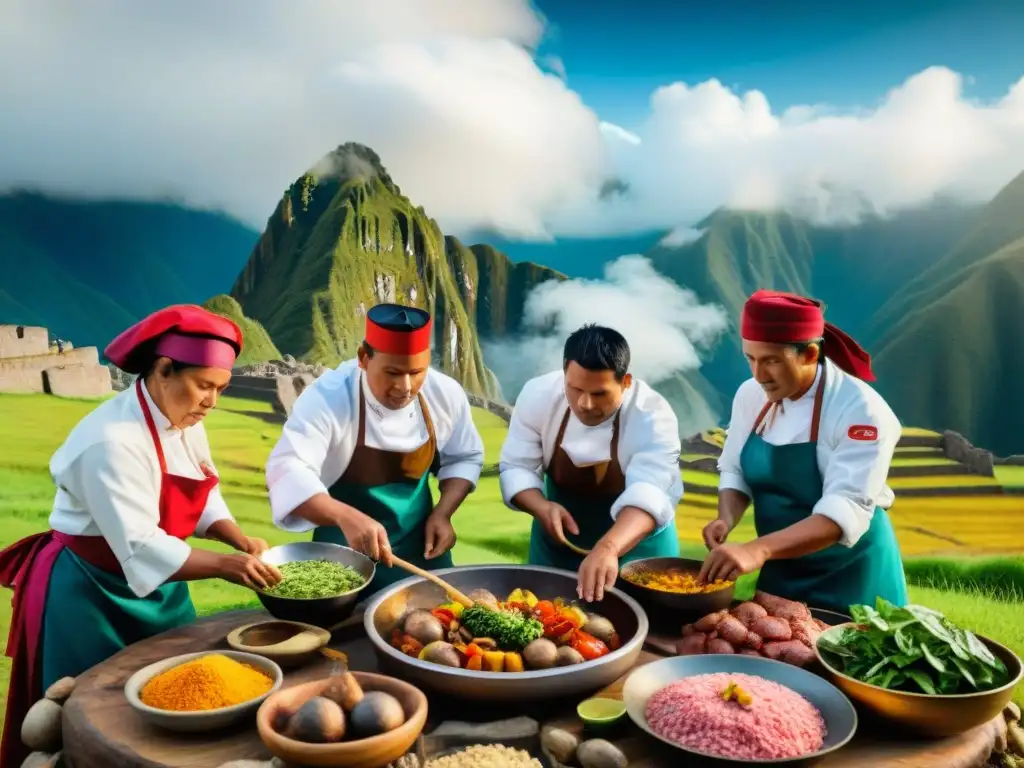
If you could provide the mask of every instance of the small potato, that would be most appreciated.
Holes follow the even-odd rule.
[[[568,666],[583,663],[584,659],[582,655],[574,649],[568,646],[563,646],[557,649],[556,666]]]

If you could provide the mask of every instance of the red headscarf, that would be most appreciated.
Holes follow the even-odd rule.
[[[374,349],[386,354],[412,356],[428,350],[431,344],[432,326],[430,314],[423,309],[395,304],[379,304],[369,309],[366,316],[365,340]]]
[[[155,357],[165,356],[179,362],[231,370],[234,362],[242,347],[243,337],[240,328],[232,321],[196,305],[174,305],[153,313],[118,335],[106,348],[105,355],[114,365],[129,373],[142,374]]]
[[[822,353],[844,371],[862,380],[870,382],[875,380],[869,354],[840,329],[824,320],[822,302],[794,294],[767,290],[758,290],[745,302],[741,324],[741,337],[749,341],[783,344],[801,343],[823,338]]]

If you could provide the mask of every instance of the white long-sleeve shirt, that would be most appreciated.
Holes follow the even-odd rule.
[[[326,492],[345,472],[357,443],[359,424],[359,389],[361,385],[366,404],[365,440],[368,447],[397,452],[409,452],[423,445],[428,439],[428,432],[418,400],[399,410],[387,409],[375,399],[354,359],[322,375],[300,394],[266,465],[266,475],[273,518],[277,527],[294,532],[305,532],[316,526],[291,512],[313,496]],[[439,481],[451,478],[463,478],[477,485],[484,461],[483,443],[472,419],[471,407],[465,392],[457,381],[434,369],[429,369],[421,390],[434,428],[440,458]]]
[[[122,568],[128,585],[139,598],[148,595],[182,567],[191,552],[191,546],[159,528],[160,469],[158,457],[133,385],[96,408],[77,424],[51,459],[50,470],[58,489],[49,522],[52,529],[69,535],[104,536]],[[200,465],[205,464],[215,471],[203,423],[180,430],[173,427],[142,388],[159,435],[169,473],[200,479],[205,477]],[[215,521],[232,518],[219,487],[213,488],[195,533],[201,537]]]
[[[870,527],[876,506],[888,509],[894,501],[894,494],[887,484],[887,477],[896,446],[901,436],[901,425],[885,400],[866,383],[845,373],[826,358],[827,373],[820,418],[816,457],[823,480],[822,495],[812,512],[828,517],[842,529],[840,544],[852,547]],[[734,489],[751,496],[740,465],[740,455],[757,417],[767,401],[764,391],[753,378],[741,384],[734,399],[728,433],[718,465],[720,473],[719,490]],[[820,367],[812,388],[798,400],[786,400],[773,418],[766,416],[767,428],[761,438],[774,446],[809,442],[815,393],[820,383]]]
[[[627,505],[647,511],[656,521],[659,530],[674,523],[676,506],[684,493],[679,465],[680,443],[677,418],[666,400],[646,384],[634,378],[632,386],[626,391],[621,407],[618,459],[626,478],[627,487],[614,503],[610,512],[613,520]],[[500,484],[505,503],[512,508],[512,498],[528,488],[544,489],[543,471],[551,462],[559,429],[568,404],[565,394],[563,371],[556,371],[528,381],[517,398],[500,458]],[[561,445],[575,465],[584,466],[610,460],[614,417],[597,426],[588,427],[571,414]]]

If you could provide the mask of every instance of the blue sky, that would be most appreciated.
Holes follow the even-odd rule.
[[[642,120],[650,93],[658,86],[679,80],[693,84],[713,77],[734,88],[763,90],[775,110],[804,103],[828,103],[841,106],[874,105],[894,86],[930,65],[944,65],[973,78],[968,93],[984,100],[1000,97],[1024,70],[1024,0],[980,0],[976,3],[947,0],[870,0],[830,3],[805,0],[720,0],[711,4],[676,0],[538,0],[537,5],[552,25],[539,53],[556,55],[564,61],[569,83],[602,118],[629,128]]]

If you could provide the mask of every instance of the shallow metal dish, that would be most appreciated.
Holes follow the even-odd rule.
[[[448,600],[443,590],[420,577],[413,577],[397,583],[372,599],[365,612],[364,626],[383,670],[433,691],[465,699],[506,702],[533,701],[590,694],[609,685],[631,669],[641,651],[649,626],[646,614],[635,601],[617,589],[606,590],[603,601],[580,606],[607,617],[614,625],[622,642],[621,647],[599,659],[572,666],[516,673],[494,673],[452,668],[412,658],[401,653],[390,645],[391,632],[408,610],[431,609]],[[488,589],[501,599],[517,588],[531,590],[539,599],[575,598],[578,577],[575,572],[538,566],[513,565],[460,566],[438,570],[437,574],[465,594],[477,589]]]
[[[630,674],[625,683],[622,696],[627,708],[627,713],[636,725],[655,738],[682,752],[726,763],[779,764],[813,760],[839,749],[848,743],[855,735],[858,723],[857,713],[849,699],[835,686],[813,673],[789,664],[755,656],[711,654],[671,657],[643,665]],[[814,753],[797,757],[762,760],[728,758],[687,748],[658,735],[648,725],[645,712],[648,701],[655,692],[672,683],[685,678],[713,673],[734,673],[755,675],[780,684],[801,695],[818,709],[825,723],[827,731],[822,749]]]
[[[678,557],[657,557],[640,559],[629,562],[620,569],[620,579],[618,583],[622,590],[635,599],[652,616],[657,617],[658,623],[667,622],[684,623],[720,610],[728,609],[733,602],[735,583],[713,592],[694,594],[673,593],[649,588],[629,581],[629,576],[644,571],[663,571],[673,569],[699,574],[703,561]]]
[[[990,721],[1000,714],[1012,697],[1013,691],[1024,675],[1020,658],[1013,651],[987,637],[976,635],[995,656],[1003,661],[1009,673],[1010,681],[998,688],[987,691],[948,695],[932,695],[921,692],[894,691],[860,681],[839,671],[828,653],[815,644],[815,653],[824,672],[843,692],[872,712],[924,735],[940,738],[956,736]],[[857,625],[851,622],[832,627],[821,634],[819,638],[837,633]]]
[[[369,557],[353,549],[328,542],[295,542],[271,548],[261,556],[261,560],[276,567],[291,562],[314,560],[329,560],[354,568],[366,579],[363,585],[352,591],[332,597],[303,599],[281,597],[268,594],[260,590],[255,591],[264,608],[275,618],[306,623],[323,628],[330,628],[352,615],[359,599],[360,594],[371,582],[375,574],[375,564]]]

